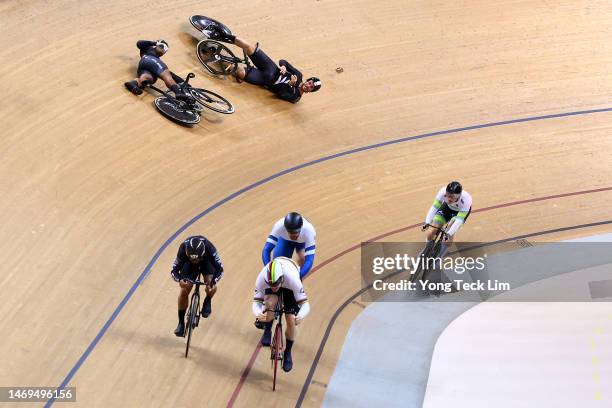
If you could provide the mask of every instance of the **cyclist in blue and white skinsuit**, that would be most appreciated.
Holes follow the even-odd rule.
[[[281,256],[292,259],[294,249],[298,257],[298,263],[300,266],[300,278],[303,279],[311,269],[314,261],[316,233],[314,226],[299,214],[295,212],[291,212],[276,222],[273,227],[267,239],[262,252],[262,260],[264,265],[267,265],[271,259]]]

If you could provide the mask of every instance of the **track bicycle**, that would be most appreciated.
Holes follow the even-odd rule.
[[[191,296],[191,299],[187,310],[186,319],[186,328],[185,326],[186,334],[186,343],[185,358],[187,358],[189,350],[191,337],[194,329],[199,326],[200,314],[200,285],[209,286],[204,282],[199,280],[181,279],[195,285],[195,288]]]
[[[433,241],[427,243],[427,244],[419,256],[420,260],[418,268],[415,271],[410,277],[410,282],[416,282],[420,281],[428,270],[428,260],[437,258],[440,252],[441,246],[446,239],[448,239],[448,235],[444,227],[439,227],[429,224],[424,224],[428,227],[436,229],[437,231]]]
[[[188,101],[178,99],[168,91],[164,91],[151,84],[146,83],[146,87],[162,95],[156,98],[154,102],[157,109],[165,116],[175,121],[185,125],[193,125],[199,123],[201,119],[201,112],[206,108],[222,114],[229,114],[234,113],[235,109],[229,101],[220,95],[211,91],[201,88],[192,87],[189,83],[190,79],[195,77],[195,74],[189,73],[185,81],[178,84],[184,94],[190,96]]]
[[[207,39],[203,39],[196,45],[196,54],[199,60],[206,69],[213,75],[221,75],[225,76],[234,74],[240,64],[246,65],[247,69],[252,66],[249,59],[243,50],[243,59],[239,58],[232,52],[230,48],[218,41]],[[214,26],[216,29],[220,29],[226,33],[231,34],[230,30],[223,24],[209,17],[198,15],[193,15],[190,19],[191,24],[199,31],[204,33]]]
[[[279,361],[282,365],[284,354],[284,348],[282,324],[282,318],[284,311],[283,296],[282,289],[278,296],[278,300],[274,310],[273,331],[273,335],[270,347],[271,351],[271,367],[273,370],[273,385],[272,390],[275,391]]]

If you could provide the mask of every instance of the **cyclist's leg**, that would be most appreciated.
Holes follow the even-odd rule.
[[[274,316],[274,310],[278,301],[278,295],[270,289],[266,289],[264,299],[265,308],[266,312],[266,319],[264,323],[264,332],[262,336],[260,341],[263,346],[270,346],[271,342],[272,332],[272,327]]]
[[[186,81],[184,79],[173,72],[171,71],[169,71],[172,78],[175,82],[175,83],[180,84]]]
[[[137,70],[137,74],[139,78],[139,84],[141,86],[143,81],[147,81],[153,83],[160,77],[164,71],[169,70],[165,63],[158,58],[149,55],[145,55],[140,59],[139,64]]]
[[[299,310],[299,307],[296,302],[292,290],[286,290],[283,295],[286,324],[285,339],[285,346],[283,362],[283,370],[286,372],[291,371],[293,366],[292,357],[292,348],[296,338],[297,332],[295,317]]]
[[[234,44],[240,47],[245,53],[248,56],[252,55],[256,50],[256,46],[248,42],[243,39],[236,37]],[[238,66],[236,71],[234,74],[238,79],[243,80],[247,77],[247,70],[242,66]],[[257,75],[256,73],[252,75]]]
[[[124,83],[124,85],[132,94],[139,95],[143,93],[143,89],[145,85],[145,82],[152,84],[156,81],[155,76],[149,72],[145,70],[141,70],[139,69],[137,73],[137,77],[133,80]]]
[[[257,47],[257,44],[253,45],[253,44],[241,38],[237,37],[236,37],[233,44],[241,48],[248,56],[252,55],[255,51]]]
[[[156,82],[157,78],[152,74],[147,71],[143,71],[143,72],[139,74],[138,78],[136,80],[138,83],[139,87],[144,88],[145,84],[145,83],[152,84]]]
[[[445,240],[443,240],[438,255],[439,258],[443,258],[446,253],[453,242],[453,238],[454,237],[450,236]],[[446,228],[447,230],[451,227],[455,220],[455,218],[451,218],[451,220],[447,223]]]
[[[185,282],[179,282],[180,290],[177,301],[178,305],[178,320],[179,320],[177,328],[175,330],[175,335],[180,336],[184,336],[184,323],[186,311],[188,307],[189,301],[189,295],[193,287],[193,284]],[[194,274],[189,261],[183,267],[180,273],[180,278],[186,278],[195,279],[191,276]]]
[[[235,74],[238,78],[252,84],[265,86],[274,82],[279,71],[277,64],[262,51],[258,43],[254,46],[238,38],[237,37],[236,42],[237,46],[239,41],[242,48],[253,63],[255,67],[250,67],[248,70],[241,66],[237,70]]]
[[[177,86],[177,83],[173,77],[171,72],[168,68],[159,74],[159,76],[164,82],[168,88],[172,89],[173,86]]]
[[[443,242],[439,257],[443,257],[444,256],[448,249],[452,244],[454,240],[454,234],[453,236],[449,236],[447,240]],[[457,214],[458,213],[453,211],[452,213],[452,217],[448,223],[446,229],[447,230],[449,230],[456,221]],[[471,212],[471,207],[463,220],[464,225],[465,224]]]
[[[213,281],[215,269],[207,258],[202,259],[203,279],[207,286],[205,288],[206,296],[204,300],[201,313],[203,317],[208,318],[212,312],[212,299],[217,291],[217,287],[215,284],[213,287]]]
[[[190,101],[191,97],[185,94],[175,80],[170,70],[167,69],[159,74],[159,76],[170,90],[173,91],[177,99],[186,101]]]
[[[446,203],[443,203],[439,211],[436,216],[440,213],[442,218],[446,221],[446,230],[448,230],[454,221],[458,211],[451,210]],[[448,237],[448,240],[443,240],[438,256],[439,258],[443,258],[446,253],[448,249],[452,244],[452,237]]]
[[[278,300],[278,294],[273,292],[271,289],[266,289],[264,299],[265,308],[266,312],[266,318],[265,322],[271,322],[274,318],[274,310],[277,304]]]

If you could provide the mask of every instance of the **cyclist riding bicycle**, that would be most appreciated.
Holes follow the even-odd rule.
[[[293,260],[283,257],[278,257],[263,267],[256,280],[255,292],[252,307],[252,311],[258,322],[263,322],[264,328],[264,333],[261,339],[262,346],[270,346],[272,334],[272,322],[274,318],[274,310],[278,301],[278,297],[282,292],[285,317],[287,325],[285,333],[286,347],[284,351],[282,368],[286,372],[290,372],[293,366],[291,351],[296,337],[296,326],[300,324],[310,311],[310,305],[299,275],[299,267]]]
[[[301,279],[308,274],[312,267],[314,260],[316,245],[316,231],[313,225],[299,214],[295,212],[291,212],[276,222],[273,227],[267,239],[262,252],[262,260],[264,265],[267,265],[271,259],[281,256],[291,258],[295,249],[300,267],[299,275]]]
[[[258,42],[254,45],[232,34],[230,30],[220,22],[210,19],[214,24],[210,25],[207,30],[202,31],[204,35],[211,39],[234,44],[242,49],[253,63],[254,67],[245,68],[240,65],[234,74],[237,79],[265,87],[282,99],[294,103],[298,102],[304,93],[317,92],[321,87],[321,80],[315,76],[304,80],[301,72],[284,59],[280,60],[278,65],[260,49]]]
[[[176,258],[171,271],[171,276],[175,281],[179,283],[180,291],[178,298],[178,315],[179,323],[174,333],[176,336],[183,337],[185,328],[184,319],[188,305],[188,297],[192,289],[193,284],[185,279],[196,281],[201,273],[207,286],[205,288],[206,296],[203,303],[201,314],[203,318],[208,318],[212,312],[212,306],[211,301],[218,288],[217,284],[221,279],[224,273],[222,263],[216,249],[212,243],[203,236],[198,235],[190,237],[180,244]]]
[[[425,223],[422,228],[424,232],[428,227],[428,223],[440,229],[447,224],[446,234],[438,256],[442,258],[448,249],[452,244],[454,236],[459,229],[467,220],[471,212],[472,202],[472,198],[470,194],[462,188],[461,184],[456,181],[452,181],[446,187],[442,187],[438,192],[435,198],[432,206],[426,216]],[[437,231],[433,228],[427,235],[427,251],[432,244]]]
[[[153,41],[141,40],[136,44],[140,51],[141,58],[138,65],[137,72],[137,78],[131,81],[125,82],[124,85],[129,91],[136,95],[141,95],[146,84],[152,84],[156,82],[158,78],[161,78],[169,89],[173,91],[177,99],[188,102],[192,102],[192,97],[184,93],[178,84],[184,82],[182,78],[170,71],[167,66],[160,58],[169,50],[168,43],[164,40]]]

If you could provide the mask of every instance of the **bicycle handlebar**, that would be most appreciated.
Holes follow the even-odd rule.
[[[188,278],[182,278],[179,280],[184,281],[194,284],[199,285],[201,285],[208,286],[208,284],[206,282],[197,280],[193,280]]]
[[[427,223],[426,222],[425,226],[435,228],[433,229],[442,230],[440,231],[445,232],[444,227],[438,227],[434,225]]]
[[[442,235],[445,241],[451,237],[447,233],[443,226],[442,227],[438,227],[428,223],[427,223],[423,226],[427,227],[431,227],[434,229],[438,230]]]

